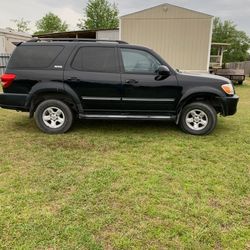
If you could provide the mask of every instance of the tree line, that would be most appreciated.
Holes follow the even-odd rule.
[[[225,43],[229,43],[230,45],[227,50],[224,54],[224,63],[236,61],[241,61],[250,60],[249,50],[250,48],[250,39],[247,34],[243,31],[238,30],[236,25],[230,20],[223,21],[219,18],[217,16],[214,20],[213,29],[213,42]],[[77,27],[82,30],[114,29],[119,28],[119,12],[118,8],[116,4],[112,4],[107,0],[89,0],[87,4],[86,8],[84,8],[84,18],[78,21]],[[69,25],[64,21],[54,14],[49,12],[42,18],[36,22],[37,31],[34,33],[38,35],[42,34],[58,32],[64,32],[69,30]],[[17,20],[13,20],[16,26],[17,31],[27,32],[30,30],[29,26],[30,22],[23,19]]]
[[[108,0],[89,0],[85,9],[84,10],[84,18],[79,20],[77,27],[82,30],[88,30],[109,29],[115,29],[119,27],[119,11],[117,5],[109,3]],[[64,32],[69,30],[69,25],[58,16],[51,12],[46,14],[46,15],[36,22],[35,27],[36,25],[37,31],[34,33],[38,35],[42,34],[58,32]],[[18,20],[12,20],[16,26],[16,30],[20,32],[26,32],[30,31],[30,21],[24,20],[23,18]]]

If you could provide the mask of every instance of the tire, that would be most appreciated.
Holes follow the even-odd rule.
[[[190,134],[195,135],[207,135],[211,133],[215,128],[217,123],[217,114],[214,108],[209,104],[201,102],[197,102],[189,104],[183,108],[180,119],[180,126],[183,131]]]
[[[35,112],[34,117],[38,128],[45,133],[52,134],[60,134],[65,133],[71,128],[73,121],[73,115],[71,110],[68,105],[63,102],[59,100],[52,99],[50,100],[46,100],[39,104]]]
[[[243,85],[243,80],[239,80],[238,83],[239,85]]]

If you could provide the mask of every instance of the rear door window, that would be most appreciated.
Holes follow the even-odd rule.
[[[80,71],[91,72],[115,73],[119,72],[116,54],[116,49],[111,47],[83,47],[78,50],[78,51],[72,63],[72,68],[73,68]]]
[[[62,46],[57,46],[53,45],[47,46],[46,45],[32,46],[24,45],[26,46],[21,46],[17,47],[13,55],[10,60],[8,67],[11,68],[21,69],[30,68],[46,68],[50,67],[52,63],[53,63],[64,47]]]

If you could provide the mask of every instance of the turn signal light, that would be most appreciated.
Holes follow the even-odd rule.
[[[14,80],[15,80],[16,76],[15,74],[3,74],[1,77],[1,81],[3,88],[6,88],[10,86]]]
[[[224,92],[229,95],[234,95],[234,88],[232,84],[225,84],[221,86]]]

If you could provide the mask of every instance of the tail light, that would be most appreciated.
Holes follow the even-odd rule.
[[[16,77],[16,75],[14,74],[4,74],[1,76],[1,80],[3,88],[6,88],[10,86]]]

